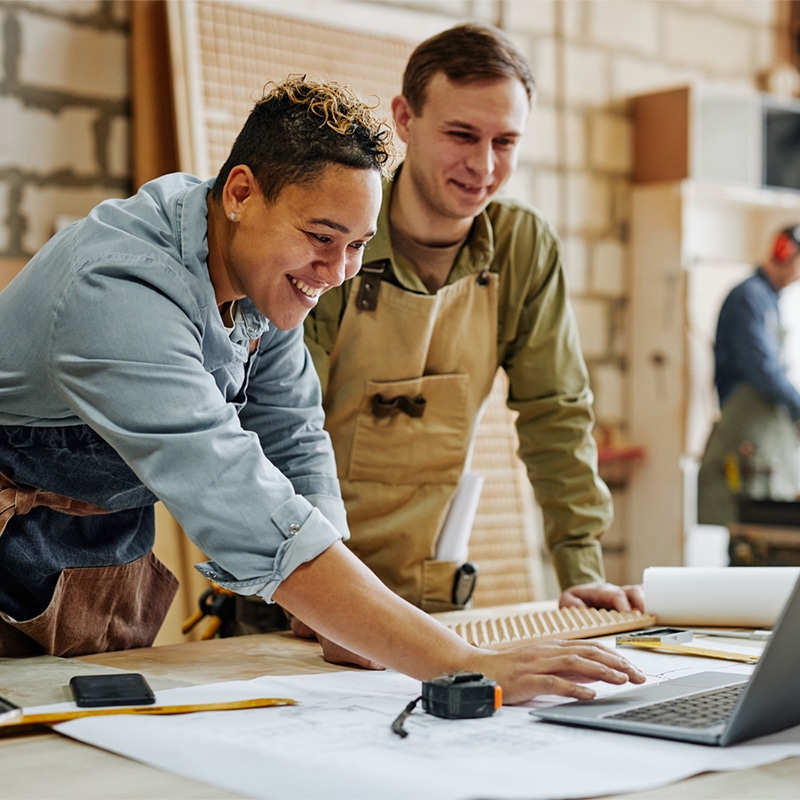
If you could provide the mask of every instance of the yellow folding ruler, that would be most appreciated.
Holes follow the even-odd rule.
[[[75,709],[45,713],[26,713],[24,709],[15,707],[6,701],[5,706],[9,709],[0,715],[0,730],[12,727],[34,725],[51,725],[88,716],[101,716],[118,714],[149,715],[164,715],[257,708],[276,706],[295,705],[296,701],[286,698],[255,698],[243,700],[175,705],[154,705]]]
[[[687,655],[706,657],[753,664],[759,660],[759,655],[724,651],[685,644],[659,641],[650,641],[630,639],[621,642],[619,638],[616,643],[620,646],[659,650]]]

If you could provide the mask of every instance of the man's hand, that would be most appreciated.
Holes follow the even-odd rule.
[[[564,591],[559,600],[559,607],[590,607],[621,611],[639,610],[643,612],[645,608],[644,590],[642,585],[635,585],[619,586],[606,582],[591,583],[576,585]]]

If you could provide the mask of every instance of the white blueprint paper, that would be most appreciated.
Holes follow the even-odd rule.
[[[80,719],[57,726],[60,733],[137,760],[247,796],[281,798],[368,798],[463,799],[470,798],[573,798],[640,790],[667,784],[704,771],[741,769],[800,754],[800,728],[727,748],[693,745],[554,725],[534,720],[528,707],[502,707],[493,717],[473,720],[444,720],[416,710],[404,723],[409,735],[403,740],[389,729],[392,721],[421,690],[418,682],[393,672],[348,672],[315,675],[274,677],[157,692],[158,703],[200,702],[258,696],[293,697],[299,705],[228,712],[210,712],[167,717],[119,716]],[[636,651],[636,661],[652,677],[704,668],[748,672],[748,666]],[[604,695],[619,690],[598,685]]]

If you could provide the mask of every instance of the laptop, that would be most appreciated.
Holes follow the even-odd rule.
[[[796,677],[800,658],[800,580],[798,580],[750,677],[722,672],[703,672],[666,680],[660,683],[598,699],[572,702],[529,712],[534,716],[546,721],[634,734],[638,734],[709,745],[725,746],[782,730],[800,724],[800,680]]]

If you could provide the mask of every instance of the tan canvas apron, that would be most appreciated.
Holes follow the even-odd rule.
[[[482,271],[444,287],[433,295],[416,294],[382,282],[374,311],[359,309],[360,292],[352,291],[331,358],[329,383],[325,398],[327,426],[332,436],[351,534],[350,547],[390,588],[414,604],[430,612],[454,609],[451,599],[457,563],[433,561],[438,533],[468,458],[475,427],[497,370],[497,275]],[[358,282],[376,279],[362,275]]]
[[[113,566],[64,569],[58,579],[52,599],[44,612],[31,619],[17,622],[0,611],[0,657],[46,654],[60,656],[70,656],[147,646],[152,643],[162,624],[178,586],[176,577],[151,553],[127,564]],[[0,472],[0,536],[12,516],[27,514],[33,507],[44,506],[58,512],[78,516],[109,513],[104,509],[50,492],[19,485]]]
[[[726,472],[726,463],[732,459],[741,477],[741,493],[753,499],[795,500],[797,495],[797,459],[798,437],[787,409],[767,401],[751,386],[744,384],[737,388],[725,404],[721,417],[712,430],[707,443],[698,475],[698,521],[702,524],[726,525],[737,520],[736,494],[730,486]],[[739,448],[745,442],[754,448],[756,465],[745,464]],[[761,474],[747,475],[756,466]]]

